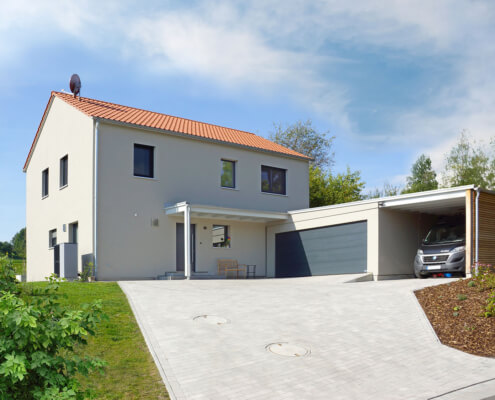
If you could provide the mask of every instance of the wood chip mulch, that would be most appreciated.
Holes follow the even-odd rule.
[[[495,357],[495,317],[487,317],[483,315],[487,299],[493,291],[489,290],[481,291],[476,287],[469,287],[468,284],[472,279],[463,279],[458,281],[422,289],[415,292],[417,298],[440,340],[444,344],[468,353],[480,356]],[[464,295],[466,299],[462,300]]]

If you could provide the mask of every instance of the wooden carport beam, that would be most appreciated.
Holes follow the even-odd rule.
[[[466,236],[465,261],[465,270],[467,276],[471,274],[471,270],[473,253],[473,222],[473,190],[471,189],[466,190],[465,202],[465,232]]]

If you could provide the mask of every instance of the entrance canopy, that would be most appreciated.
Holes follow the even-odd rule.
[[[288,219],[288,214],[286,213],[252,210],[228,208],[213,206],[197,205],[189,204],[186,202],[182,202],[173,205],[165,206],[164,209],[166,215],[171,216],[180,216],[184,211],[184,207],[188,206],[191,219],[192,218],[223,219],[250,222],[265,223],[275,221],[282,221]]]

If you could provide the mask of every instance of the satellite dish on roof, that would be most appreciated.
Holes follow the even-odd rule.
[[[70,84],[69,84],[71,92],[74,94],[74,97],[75,99],[78,94],[80,98],[81,81],[80,78],[77,74],[73,74],[70,79]]]

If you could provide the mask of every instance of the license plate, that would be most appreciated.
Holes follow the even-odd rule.
[[[429,265],[431,266],[426,266],[426,269],[429,270],[440,270],[441,268],[441,266],[437,265]]]

